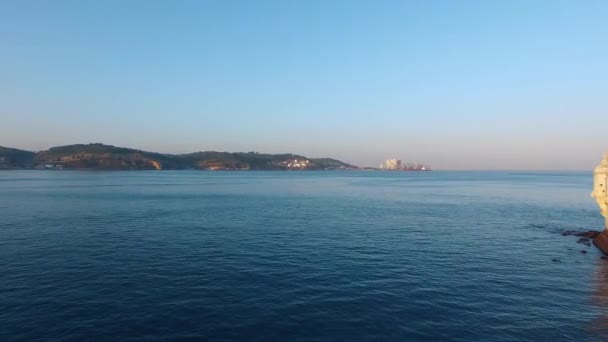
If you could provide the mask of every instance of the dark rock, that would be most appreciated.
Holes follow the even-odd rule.
[[[608,230],[603,230],[593,241],[594,245],[599,249],[605,254],[608,254]]]
[[[577,243],[581,243],[585,245],[590,247],[591,245],[591,239],[584,237],[582,237],[577,240]]]
[[[562,232],[563,237],[564,236],[577,236],[583,238],[592,239],[598,236],[601,232],[592,230],[586,231],[567,230]],[[580,238],[579,241],[580,243]]]
[[[593,238],[597,237],[600,233],[599,231],[586,231],[588,232],[583,232],[576,234],[576,236],[593,239]]]
[[[603,259],[608,260],[608,256],[604,255],[600,257],[602,258],[600,259]]]

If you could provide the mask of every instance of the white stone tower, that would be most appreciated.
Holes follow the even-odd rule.
[[[600,208],[601,213],[605,219],[605,229],[608,230],[608,153],[606,153],[603,159],[598,166],[594,169],[594,187],[591,196],[594,197]]]

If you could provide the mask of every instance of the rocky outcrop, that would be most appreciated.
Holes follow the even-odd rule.
[[[608,230],[604,230],[596,236],[593,240],[594,245],[599,249],[605,254],[608,255]]]
[[[562,236],[575,236],[580,238],[576,241],[587,246],[591,246],[591,242],[606,255],[608,255],[608,230],[598,231],[593,230],[583,231],[571,230],[567,230],[562,232]],[[585,250],[579,251],[584,254],[588,252]]]
[[[563,236],[576,236],[580,238],[576,242],[590,246],[591,240],[595,246],[606,255],[608,255],[608,230],[598,231],[592,230],[586,231],[582,231],[569,230],[561,232]]]
[[[569,230],[567,230],[562,232],[563,237],[564,236],[576,236],[578,237],[592,239],[598,236],[598,235],[602,232],[593,230],[585,231]],[[580,239],[579,242],[581,242]]]

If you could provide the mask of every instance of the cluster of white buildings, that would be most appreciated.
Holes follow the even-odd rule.
[[[383,170],[393,170],[416,171],[428,171],[431,169],[423,164],[402,163],[402,160],[394,159],[387,159],[384,164],[380,164],[379,168]]]
[[[394,170],[401,169],[402,167],[402,160],[394,159],[389,159],[387,160],[386,160],[385,164],[381,164],[380,167],[381,169]]]
[[[289,161],[287,164],[287,167],[290,168],[305,168],[309,166],[310,165],[310,161],[308,160],[300,160],[294,159],[293,161]]]

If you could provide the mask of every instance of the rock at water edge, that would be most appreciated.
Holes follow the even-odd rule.
[[[598,236],[593,239],[593,242],[599,250],[600,249],[604,254],[608,255],[608,230],[603,230]]]

